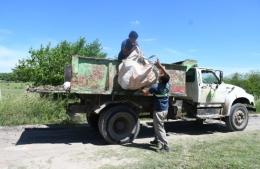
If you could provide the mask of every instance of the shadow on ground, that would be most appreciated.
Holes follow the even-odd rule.
[[[48,127],[38,128],[25,128],[22,134],[16,144],[17,145],[33,144],[44,143],[49,143],[56,144],[61,143],[65,144],[78,143],[88,144],[88,143],[96,145],[106,145],[106,143],[102,137],[97,130],[91,127],[86,124],[80,124],[75,126],[53,125],[48,125]],[[170,135],[172,134],[203,135],[212,134],[216,132],[227,132],[224,126],[220,124],[210,123],[211,124],[198,125],[193,122],[189,121],[173,121],[171,122],[166,122],[165,125],[166,130]],[[140,138],[152,138],[154,135],[153,127],[151,122],[148,122],[141,125],[140,132],[137,139]],[[147,145],[131,145],[144,148],[150,147]]]
[[[165,125],[166,132],[171,135],[172,134],[177,134],[198,135],[209,134],[213,134],[216,132],[220,132],[224,133],[228,132],[225,125],[221,123],[208,123],[201,125],[203,124],[196,123],[196,121],[169,121],[171,122],[166,122]],[[141,131],[139,134],[139,138],[152,137],[154,132],[152,126],[153,126],[152,122],[148,122],[147,125],[148,126],[142,126]]]

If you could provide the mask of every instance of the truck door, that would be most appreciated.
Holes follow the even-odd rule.
[[[200,76],[201,75],[199,86],[199,103],[208,104],[212,103],[213,104],[221,104],[225,102],[226,92],[226,91],[223,84],[222,86],[221,78],[216,75],[215,71],[211,70],[201,70]]]

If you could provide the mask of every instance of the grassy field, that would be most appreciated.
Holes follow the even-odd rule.
[[[72,122],[66,113],[65,108],[67,100],[54,100],[50,98],[41,98],[38,94],[34,93],[27,93],[25,89],[30,83],[9,83],[0,81],[0,88],[1,92],[0,99],[0,125],[8,125],[31,124],[38,124],[55,123],[59,123],[66,122],[70,123]],[[256,101],[257,112],[260,112],[260,100]],[[81,121],[85,120],[83,116],[77,121]]]
[[[50,98],[40,98],[39,94],[33,93],[27,93],[25,89],[30,84],[22,83],[5,83],[1,82],[0,85],[1,92],[0,109],[0,125],[8,125],[31,124],[38,124],[55,123],[59,123],[69,120],[65,110],[65,100],[54,100]]]
[[[260,100],[257,100],[256,103],[256,112],[259,113],[260,113]]]
[[[141,148],[132,148],[126,147],[126,151],[120,152],[116,151],[112,152],[101,152],[104,158],[107,158],[112,156],[119,157],[123,157],[131,160],[124,165],[117,168],[131,169],[132,168],[139,169],[173,169],[177,168],[200,169],[214,169],[218,168],[223,169],[253,169],[260,168],[260,135],[259,131],[252,131],[250,132],[243,132],[229,133],[224,135],[222,134],[218,135],[217,133],[213,135],[208,136],[204,136],[194,137],[188,136],[188,138],[179,138],[169,141],[173,144],[170,144],[172,151],[168,153],[160,153],[154,152],[149,150],[145,151]],[[113,169],[118,167],[110,165],[103,168],[109,169]]]
[[[210,169],[220,168],[227,169],[235,169],[239,168],[251,169],[260,168],[260,131],[251,131],[249,132],[218,133],[202,136],[173,137],[170,141],[171,152],[163,154],[149,150],[145,150],[147,146],[146,144],[134,145],[136,146],[126,145],[123,147],[124,151],[120,151],[108,149],[104,151],[98,152],[98,156],[102,156],[104,159],[113,157],[118,158],[123,158],[128,161],[122,165],[118,166],[118,168],[136,168],[149,169],[156,168],[160,169],[169,168]],[[64,100],[54,100],[50,98],[41,98],[38,94],[32,93],[26,93],[25,89],[28,84],[20,83],[0,83],[1,94],[0,107],[0,125],[36,124],[62,123],[69,120],[64,108],[66,103]],[[256,101],[258,113],[260,111],[260,100]],[[103,168],[117,168],[113,165],[108,165]]]

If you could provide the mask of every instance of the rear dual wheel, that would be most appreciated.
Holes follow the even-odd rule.
[[[137,136],[139,132],[140,128],[140,124],[138,118],[137,113],[127,106],[119,105],[120,106],[115,106],[110,108],[106,111],[104,112],[100,115],[98,124],[99,130],[101,134],[106,141],[111,144],[122,144],[132,142]]]

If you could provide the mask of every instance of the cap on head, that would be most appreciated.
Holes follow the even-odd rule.
[[[138,35],[136,31],[131,31],[129,34],[129,38],[137,39],[138,37]]]
[[[169,82],[170,78],[171,77],[167,74],[162,75],[164,76],[159,77],[159,79],[161,82],[161,83],[165,84]]]

